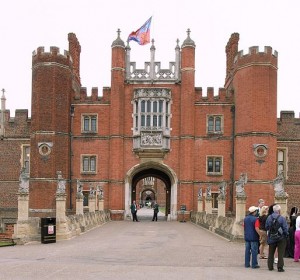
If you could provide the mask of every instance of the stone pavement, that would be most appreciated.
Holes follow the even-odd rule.
[[[117,280],[154,279],[183,280],[204,279],[241,279],[245,280],[262,279],[296,279],[300,272],[300,263],[294,263],[292,259],[285,259],[285,272],[267,271],[267,260],[260,260],[261,269],[244,268],[244,244],[240,243],[230,242],[217,235],[189,222],[184,223],[178,222],[167,222],[161,213],[158,222],[151,222],[153,210],[142,209],[137,213],[141,218],[139,223],[130,221],[112,221],[72,239],[49,244],[43,244],[36,242],[26,245],[0,248],[0,279],[7,280],[48,279],[63,280],[92,279],[102,280],[109,279]]]

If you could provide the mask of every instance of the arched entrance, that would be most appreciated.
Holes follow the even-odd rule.
[[[175,173],[167,165],[160,163],[151,161],[137,165],[130,169],[126,175],[125,186],[125,213],[126,217],[131,215],[130,210],[130,206],[133,200],[139,201],[139,203],[145,203],[144,198],[145,198],[152,202],[152,200],[157,200],[159,196],[154,189],[148,187],[140,189],[138,186],[138,183],[145,179],[154,178],[160,181],[164,184],[165,198],[164,205],[165,203],[165,213],[168,220],[177,220],[177,178]]]

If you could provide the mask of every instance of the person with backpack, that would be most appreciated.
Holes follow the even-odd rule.
[[[270,271],[274,270],[273,264],[274,262],[274,254],[277,247],[278,253],[278,261],[277,266],[278,272],[284,272],[283,265],[284,267],[284,259],[283,259],[285,251],[286,245],[286,240],[288,233],[288,227],[286,219],[280,215],[281,206],[277,204],[273,206],[273,213],[268,216],[266,223],[266,229],[268,232],[268,242],[269,246],[268,263],[268,268]]]

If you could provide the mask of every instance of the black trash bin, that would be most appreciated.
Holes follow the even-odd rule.
[[[50,243],[55,243],[56,241],[56,218],[52,218],[49,217],[45,218],[41,218],[41,243],[45,243],[43,244]]]

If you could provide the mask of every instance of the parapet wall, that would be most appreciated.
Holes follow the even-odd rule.
[[[195,88],[196,100],[194,101],[199,102],[214,102],[218,103],[223,102],[230,103],[234,102],[234,99],[233,92],[229,91],[224,88],[219,88],[218,90],[218,94],[215,95],[213,87],[208,87],[207,90],[207,95],[205,96],[203,96],[203,91],[201,87],[197,87],[199,88]]]
[[[31,118],[28,117],[28,110],[26,109],[19,109],[15,110],[15,117],[10,117],[10,110],[5,110],[4,116],[5,120],[5,126],[4,124],[5,131],[4,136],[7,137],[20,137],[25,138],[30,137]]]
[[[100,226],[110,221],[111,220],[109,211],[99,211],[95,212],[87,212],[82,215],[72,215],[66,217],[67,227],[70,232],[70,238],[77,236],[92,229]],[[14,235],[13,238],[15,242],[19,245],[25,244],[29,242],[36,241],[41,242],[41,227],[40,218],[33,217],[35,218],[31,218],[27,221],[18,222],[15,226],[15,232],[19,232],[18,236]],[[20,234],[21,233],[23,228],[24,234]]]
[[[34,65],[38,63],[42,63],[49,62],[47,63],[54,62],[68,66],[72,66],[72,59],[68,51],[64,50],[64,52],[60,54],[60,50],[58,47],[52,46],[51,46],[49,52],[45,51],[45,47],[38,47],[37,50],[32,53],[32,65]]]
[[[200,226],[217,234],[224,237],[229,240],[234,241],[244,241],[244,237],[240,234],[236,234],[235,231],[238,232],[243,232],[243,227],[241,222],[236,223],[238,222],[235,221],[235,217],[225,217],[219,216],[216,214],[210,214],[203,212],[191,212],[191,217],[190,221],[195,224]],[[239,231],[234,230],[234,227],[238,227]]]
[[[108,104],[106,103],[110,102],[110,94],[111,88],[107,87],[104,87],[102,92],[102,96],[99,95],[99,92],[97,87],[93,87],[91,91],[91,95],[88,95],[87,93],[87,89],[86,87],[82,87],[80,88],[80,92],[79,94],[75,94],[74,99],[75,103],[90,103],[94,102],[98,104]]]
[[[248,64],[255,63],[268,63],[276,67],[277,68],[278,59],[278,55],[277,50],[273,52],[272,47],[268,46],[265,46],[263,52],[260,52],[258,46],[252,46],[251,48],[250,46],[248,53],[244,54],[243,50],[239,51],[235,57],[234,60],[234,67],[237,68],[241,67]]]

